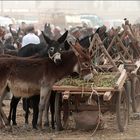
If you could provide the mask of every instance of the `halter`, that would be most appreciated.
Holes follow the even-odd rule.
[[[56,52],[58,53],[56,53],[51,56],[49,52],[48,54],[50,59],[53,60],[55,56],[59,54],[60,56],[60,53]]]

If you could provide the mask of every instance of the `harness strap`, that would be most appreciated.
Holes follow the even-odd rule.
[[[58,53],[56,53],[51,56],[50,53],[48,53],[49,57],[49,58],[53,60],[54,57],[59,54],[60,56],[60,53],[56,52]]]

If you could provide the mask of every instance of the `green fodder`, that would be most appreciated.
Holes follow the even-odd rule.
[[[85,81],[79,78],[75,78],[69,77],[63,79],[57,82],[56,85],[60,86],[64,85],[62,86],[76,86],[80,87],[83,86],[87,87],[91,87],[92,84],[95,87],[113,87],[117,81],[117,80],[119,76],[119,74],[117,73],[100,73],[96,75],[95,74],[92,80],[88,82]]]

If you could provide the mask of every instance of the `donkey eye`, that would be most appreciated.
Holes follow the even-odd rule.
[[[52,53],[54,51],[54,47],[51,47],[50,50]]]

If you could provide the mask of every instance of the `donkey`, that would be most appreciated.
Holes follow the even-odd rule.
[[[51,32],[51,27],[49,23],[45,23],[44,27],[44,31],[43,31],[46,35],[46,36],[50,37],[49,38],[54,40],[52,30]],[[42,34],[38,34],[39,38],[40,38],[40,42],[45,43],[46,45],[46,40],[45,42],[44,38]],[[40,31],[40,33],[41,33],[41,32]]]
[[[53,32],[52,34],[50,23],[45,23],[44,28],[44,32],[46,33],[48,37],[52,39],[53,37]]]
[[[56,41],[49,39],[42,31],[42,35],[43,35],[45,40],[47,44],[50,44],[46,47],[45,45],[44,47],[44,43],[38,44],[30,44],[20,49],[18,53],[18,56],[25,57],[31,56],[32,55],[39,54],[40,57],[50,57],[56,63],[58,62],[57,57],[59,57],[59,53],[63,51],[64,51],[64,47],[63,43],[67,37],[68,31],[67,31]],[[23,105],[25,112],[25,124],[28,124],[29,105],[30,100],[32,101],[33,105],[33,118],[32,122],[33,128],[36,128],[37,121],[38,115],[38,107],[39,99],[39,95],[28,98],[23,98]],[[17,105],[21,97],[17,98],[13,96],[13,97],[10,104],[10,110],[8,119],[10,123],[12,117],[13,126],[14,125],[16,125],[16,111]]]
[[[20,29],[17,31],[13,31],[10,26],[10,33],[7,33],[3,35],[3,39],[1,43],[1,49],[0,54],[4,54],[17,55],[18,50],[21,46],[21,39],[22,37],[20,35]]]
[[[34,58],[36,59],[28,58],[19,58],[15,57],[11,58],[0,58],[0,78],[1,76],[0,83],[0,92],[1,96],[0,101],[0,126],[4,125],[3,122],[4,120],[5,124],[8,124],[8,121],[4,112],[2,108],[2,102],[5,96],[6,96],[6,92],[4,92],[5,87],[8,85],[15,97],[16,96],[29,97],[33,95],[37,95],[40,90],[39,112],[38,120],[38,124],[41,128],[42,124],[42,117],[45,106],[45,104],[48,104],[49,98],[51,93],[52,87],[56,81],[60,80],[64,77],[69,75],[74,72],[76,72],[80,74],[85,80],[89,80],[94,77],[93,76],[91,68],[91,61],[90,56],[86,54],[81,50],[81,46],[76,42],[77,43],[70,45],[72,46],[74,51],[62,52],[61,57],[61,63],[59,63],[59,65],[55,64],[50,58]],[[31,74],[34,73],[34,75]]]
[[[17,31],[13,31],[11,28],[11,26],[9,29],[11,34],[12,34],[13,41],[13,45],[18,49],[22,48],[21,47],[22,36],[23,37],[21,34],[21,30],[20,27]]]

